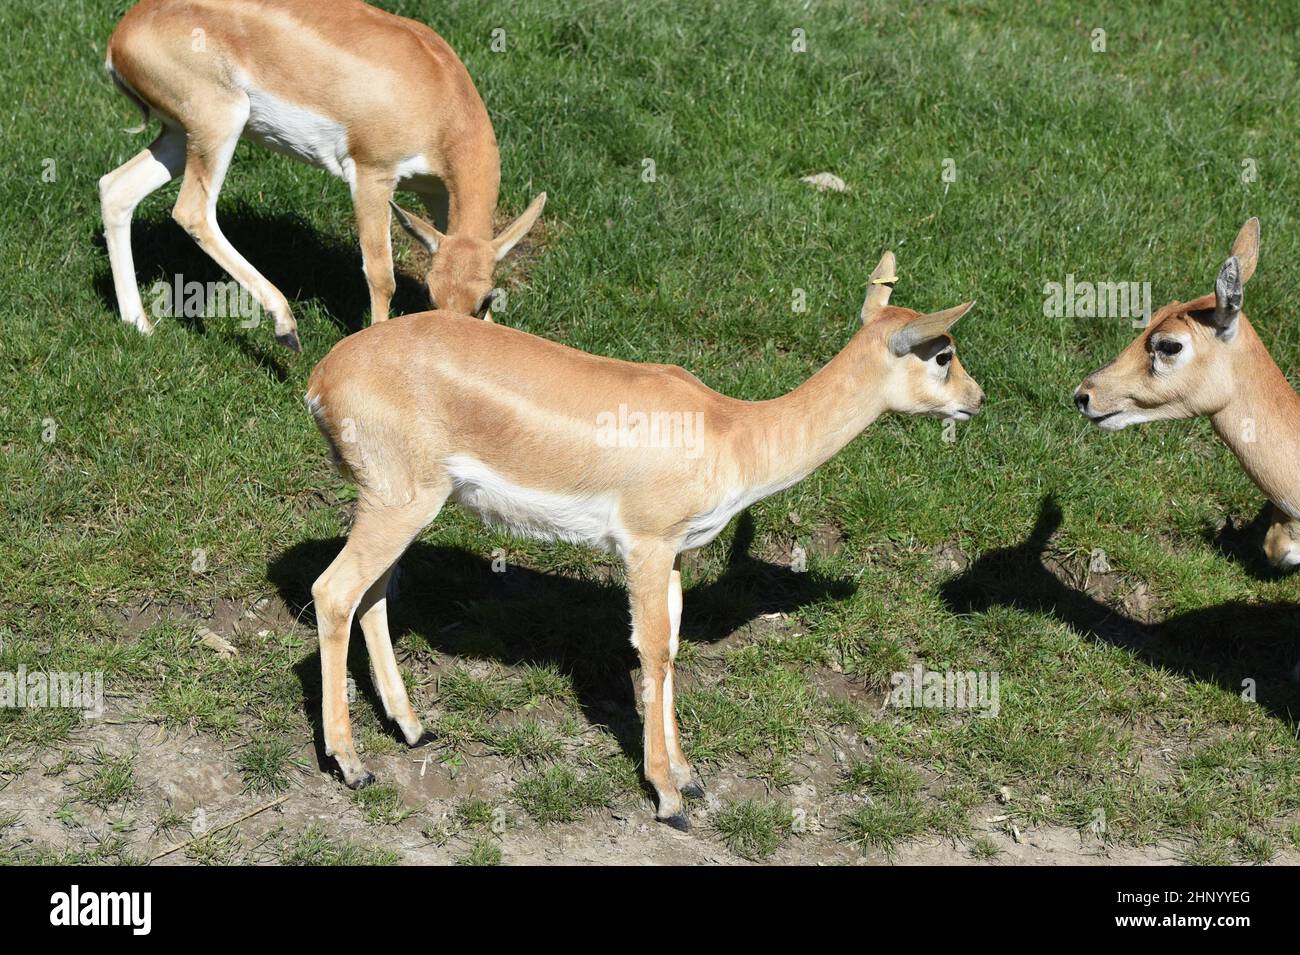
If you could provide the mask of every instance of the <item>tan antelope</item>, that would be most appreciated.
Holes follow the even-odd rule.
[[[159,117],[163,130],[149,147],[99,180],[105,236],[121,318],[146,334],[154,328],[141,303],[130,246],[131,217],[139,201],[185,171],[172,216],[213,260],[241,284],[274,319],[277,339],[296,351],[301,349],[288,301],[226,240],[216,220],[216,202],[238,140],[246,138],[342,177],[351,191],[374,323],[386,320],[395,285],[390,238],[390,202],[396,188],[416,193],[436,219],[446,213],[447,232],[398,209],[402,223],[433,256],[425,282],[435,307],[487,318],[494,266],[536,222],[545,201],[544,192],[496,238],[491,235],[500,179],[498,149],[490,119],[466,69],[446,43],[426,25],[350,0],[144,0],[129,10],[109,39],[106,67],[118,88],[144,112]]]
[[[1141,335],[1112,362],[1086,378],[1073,394],[1078,411],[1101,428],[1112,432],[1144,422],[1208,416],[1217,435],[1232,450],[1251,479],[1274,505],[1265,542],[1265,555],[1274,566],[1289,568],[1300,564],[1300,399],[1268,352],[1243,311],[1243,288],[1256,271],[1259,246],[1259,222],[1252,217],[1240,230],[1217,277],[1214,292],[1189,302],[1174,302],[1157,311]]]
[[[383,706],[412,746],[424,738],[393,656],[386,617],[385,590],[394,564],[449,499],[518,535],[588,544],[618,554],[624,562],[644,708],[644,772],[658,794],[658,818],[685,829],[682,797],[703,791],[681,747],[673,700],[673,672],[682,606],[679,554],[711,542],[741,509],[795,484],[839,451],[885,411],[969,419],[985,397],[957,360],[948,330],[972,303],[930,315],[888,305],[895,258],[886,252],[873,274],[857,333],[833,360],[793,392],[769,401],[741,401],[716,393],[682,368],[597,357],[514,329],[441,313],[415,314],[364,330],[341,341],[313,370],[305,399],[341,471],[359,486],[355,521],[344,549],[313,586],[322,667],[324,744],[350,787],[372,780],[355,751],[346,698],[346,657],[352,618],[359,617]]]

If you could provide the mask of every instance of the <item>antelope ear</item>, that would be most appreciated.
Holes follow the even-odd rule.
[[[1242,285],[1249,281],[1255,272],[1258,258],[1259,242],[1259,219],[1253,216],[1242,227],[1233,243],[1230,254],[1240,262],[1240,276]]]
[[[412,213],[405,211],[395,202],[390,199],[389,203],[405,231],[431,254],[436,253],[439,245],[445,237],[436,227]]]
[[[865,325],[881,309],[887,305],[894,285],[897,280],[895,255],[890,251],[886,251],[871,274],[867,291],[861,311],[861,320]]]
[[[889,347],[893,354],[900,357],[907,354],[920,345],[947,334],[947,330],[975,304],[971,301],[944,311],[920,316],[912,320],[890,336]]]
[[[496,252],[496,260],[500,261],[534,225],[539,217],[546,202],[547,194],[543,191],[532,202],[521,215],[502,231],[493,241]]]
[[[1229,257],[1221,268],[1215,283],[1215,308],[1213,316],[1214,325],[1220,337],[1230,336],[1241,310],[1243,298],[1243,269],[1236,255]]]

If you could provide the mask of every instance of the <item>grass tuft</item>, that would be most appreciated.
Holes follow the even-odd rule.
[[[752,861],[761,861],[771,856],[786,840],[791,832],[791,814],[789,808],[778,803],[769,801],[744,800],[729,804],[718,811],[713,824],[728,849]]]
[[[362,866],[393,865],[401,859],[398,853],[382,847],[360,846],[333,838],[321,826],[313,825],[281,845],[277,859],[280,864],[292,866]]]
[[[514,799],[529,816],[540,825],[573,822],[589,811],[605,806],[613,796],[614,790],[608,778],[600,774],[581,774],[566,766],[554,766],[526,778],[516,785],[513,792]]]
[[[238,756],[238,765],[244,780],[244,792],[262,792],[276,794],[288,789],[291,783],[294,766],[294,747],[284,740],[252,740]]]
[[[468,853],[457,860],[457,865],[468,866],[498,866],[502,864],[502,851],[500,846],[495,840],[484,838],[476,841]]]
[[[73,786],[81,800],[93,806],[103,809],[128,802],[136,796],[139,790],[134,771],[136,755],[131,752],[112,754],[97,746],[88,760],[89,765],[88,772]]]

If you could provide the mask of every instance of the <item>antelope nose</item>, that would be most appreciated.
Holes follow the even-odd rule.
[[[1087,414],[1090,401],[1090,397],[1087,391],[1081,388],[1075,391],[1074,400],[1075,405],[1081,413]]]

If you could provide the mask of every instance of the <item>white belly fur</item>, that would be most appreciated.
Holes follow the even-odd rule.
[[[569,495],[537,490],[515,484],[469,455],[453,455],[443,463],[453,483],[451,499],[479,516],[486,523],[506,530],[517,536],[551,541],[556,540],[592,546],[617,554],[627,554],[629,538],[619,519],[618,502],[613,495]],[[800,476],[776,486],[752,489],[729,496],[711,510],[692,519],[678,551],[701,547],[714,539],[737,513],[757,501],[797,483]]]
[[[250,115],[241,135],[276,152],[288,155],[310,165],[325,169],[348,182],[350,187],[355,187],[355,165],[349,153],[347,130],[341,123],[260,89],[248,82],[244,86],[250,105]],[[433,178],[428,161],[423,155],[415,155],[399,161],[393,171],[398,186],[428,192]]]
[[[568,495],[532,489],[515,484],[474,458],[464,455],[454,455],[445,460],[444,465],[453,482],[452,499],[478,515],[487,523],[509,531],[517,536],[590,545],[615,553],[624,553],[627,536],[619,521],[617,500],[611,495]]]
[[[250,83],[245,86],[251,111],[242,135],[275,151],[289,155],[311,165],[323,168],[342,178],[349,178],[345,171],[351,167],[346,128],[340,123],[260,89]]]

